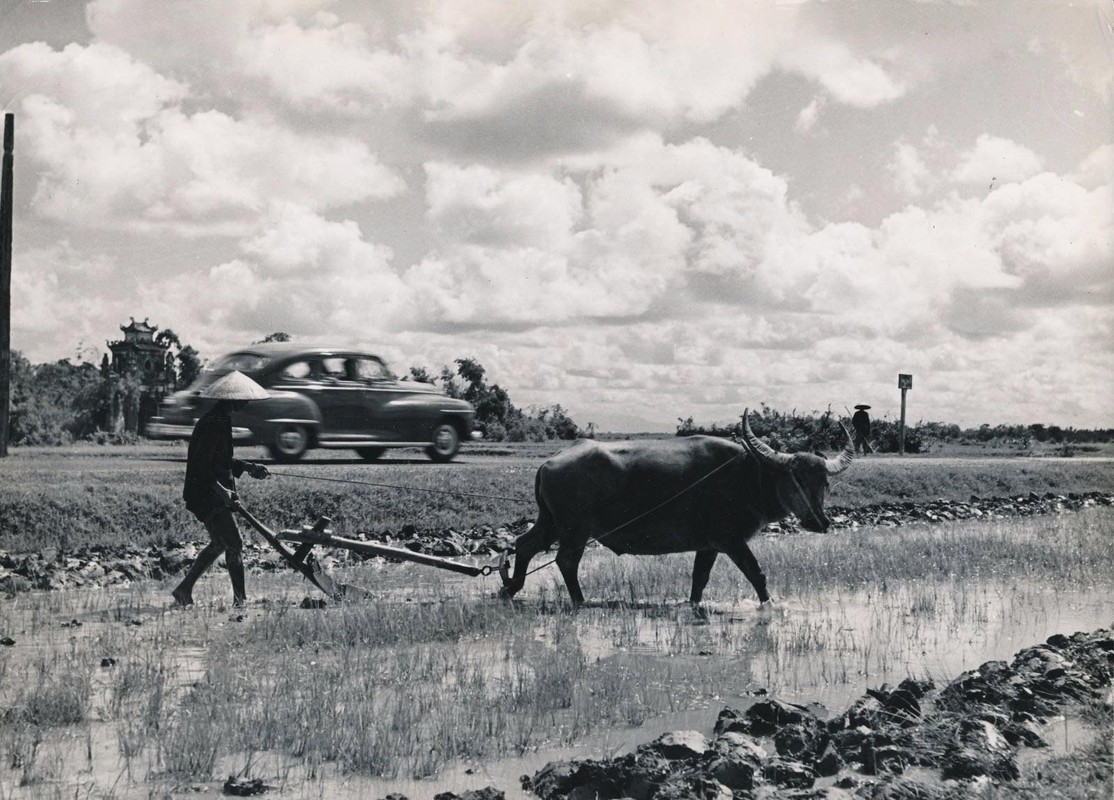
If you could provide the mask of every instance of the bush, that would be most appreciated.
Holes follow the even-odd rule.
[[[763,404],[751,419],[751,430],[778,452],[827,452],[840,450],[848,443],[843,426],[850,427],[850,420],[842,421],[830,410],[803,414],[779,412]],[[701,434],[741,438],[743,433],[742,417],[736,424],[703,426],[695,424],[692,417],[678,419],[677,436]],[[899,424],[888,420],[872,421],[871,441],[878,452],[897,452],[899,448]],[[910,453],[928,452],[928,444],[917,425],[905,428],[905,452]]]
[[[475,423],[487,441],[540,442],[554,439],[567,440],[574,439],[583,434],[566,410],[558,404],[521,410],[512,403],[507,391],[497,384],[486,384],[486,370],[474,358],[455,359],[456,371],[445,365],[440,372],[441,387],[447,396],[467,400],[476,408]],[[409,372],[412,379],[432,383],[436,382],[426,367],[412,366]],[[589,430],[594,436],[594,426],[589,425]]]

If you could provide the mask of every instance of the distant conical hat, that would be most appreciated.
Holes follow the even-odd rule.
[[[863,404],[859,404],[854,407],[857,409],[864,410],[869,409],[872,407],[869,405]]]
[[[200,396],[207,398],[221,400],[256,400],[265,399],[270,396],[268,392],[256,382],[241,372],[233,370],[216,381],[201,391]]]

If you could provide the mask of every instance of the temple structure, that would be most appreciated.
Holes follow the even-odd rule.
[[[148,418],[156,414],[161,399],[176,388],[173,354],[169,350],[169,342],[159,340],[156,336],[159,327],[148,324],[148,318],[138,323],[133,317],[128,325],[120,327],[125,337],[121,340],[106,342],[113,355],[109,370],[115,384],[112,394],[108,428],[116,432],[141,433]]]

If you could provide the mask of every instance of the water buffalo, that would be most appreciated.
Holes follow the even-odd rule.
[[[523,587],[532,557],[557,543],[556,560],[574,604],[585,602],[578,578],[578,568],[585,546],[594,539],[618,554],[650,555],[696,551],[690,601],[699,604],[719,552],[728,555],[750,581],[763,604],[769,600],[765,576],[747,543],[763,526],[794,512],[808,531],[824,532],[831,524],[824,511],[829,476],[841,473],[854,459],[854,447],[849,431],[844,451],[830,459],[808,453],[780,454],[755,437],[744,414],[744,439],[739,443],[716,437],[694,436],[671,440],[603,443],[583,439],[545,462],[536,473],[535,492],[539,510],[536,523],[516,540],[513,574],[505,581],[504,596],[510,598]]]

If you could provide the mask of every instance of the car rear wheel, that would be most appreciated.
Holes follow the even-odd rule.
[[[310,435],[305,426],[291,423],[282,425],[275,431],[271,441],[266,447],[274,460],[280,463],[293,463],[299,461],[308,449],[310,442]]]
[[[432,441],[426,451],[429,458],[435,462],[442,463],[450,461],[457,453],[460,447],[460,437],[456,428],[451,423],[443,422],[436,426],[433,432]]]
[[[373,446],[355,448],[356,452],[364,461],[373,462],[377,460],[383,455],[386,448]]]

